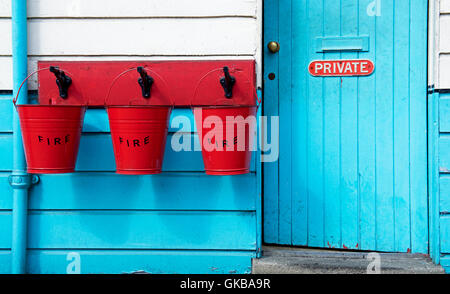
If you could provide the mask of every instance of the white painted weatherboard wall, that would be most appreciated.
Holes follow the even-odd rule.
[[[438,59],[438,68],[437,73],[438,77],[436,85],[435,85],[437,89],[450,89],[450,0],[441,0],[437,1],[439,6],[439,21],[437,31],[438,33],[437,38],[438,38],[436,46],[437,50],[436,58]]]
[[[29,34],[29,72],[37,69],[37,60],[155,60],[170,59],[256,59],[259,85],[261,68],[262,0],[135,0],[131,1],[127,0],[28,0]],[[0,0],[0,90],[12,90],[11,29],[11,0]],[[30,85],[30,89],[37,88],[35,79]]]

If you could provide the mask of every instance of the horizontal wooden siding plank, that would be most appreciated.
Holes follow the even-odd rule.
[[[28,18],[50,18],[58,17],[62,18],[67,17],[71,18],[78,17],[84,18],[89,17],[206,17],[229,16],[237,16],[256,17],[257,0],[229,0],[225,1],[217,0],[195,0],[195,2],[180,0],[134,0],[130,2],[126,0],[98,0],[94,1],[86,0],[28,0]],[[11,0],[0,1],[0,17],[11,17]]]
[[[36,210],[189,210],[252,211],[256,209],[254,197],[256,190],[256,176],[252,174],[226,177],[215,177],[197,173],[165,173],[160,175],[144,176],[123,176],[112,173],[77,173],[64,175],[41,175],[39,183],[32,188],[28,208]],[[11,191],[7,179],[10,173],[1,173],[0,178],[0,191],[2,191],[0,199],[0,210],[12,209]]]
[[[257,35],[257,20],[252,18],[230,18],[206,19],[176,19],[172,20],[162,19],[60,19],[33,19],[29,21],[29,55],[40,56],[74,56],[87,55],[91,56],[120,55],[154,55],[173,56],[194,55],[198,56],[209,55],[255,55],[258,44]],[[0,55],[11,55],[11,21],[7,19],[0,19],[0,35],[5,42],[0,42]]]
[[[27,258],[27,274],[61,274],[72,273],[78,271],[82,274],[98,273],[107,274],[133,273],[137,272],[155,274],[246,274],[251,273],[251,260],[254,256],[253,252],[237,251],[222,251],[166,250],[103,250],[99,251],[87,250],[29,250]],[[11,267],[11,251],[0,251],[0,274],[10,273]],[[79,263],[74,260],[78,259]]]
[[[42,248],[53,249],[175,249],[232,250],[256,250],[256,221],[254,212],[235,212],[149,211],[30,211],[28,216],[29,220],[28,236],[28,247],[32,249]],[[10,248],[11,222],[11,212],[0,212],[0,226],[4,228],[3,232],[6,237],[0,238],[0,248],[5,249]]]

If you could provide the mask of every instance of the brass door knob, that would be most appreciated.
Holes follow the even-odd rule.
[[[275,53],[277,53],[280,49],[280,44],[278,42],[272,41],[270,42],[269,42],[267,46],[270,52]]]

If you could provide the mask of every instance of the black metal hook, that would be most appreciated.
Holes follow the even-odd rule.
[[[225,76],[220,79],[220,82],[225,92],[225,97],[229,99],[232,98],[233,94],[233,87],[236,82],[236,79],[232,76],[230,75],[228,66],[223,68],[224,74]]]
[[[59,90],[59,94],[61,98],[66,99],[68,96],[68,90],[70,86],[72,83],[72,79],[68,76],[65,73],[65,72],[54,66],[50,66],[49,70],[55,75],[56,79],[56,83],[58,86]]]
[[[154,79],[149,75],[147,73],[144,69],[143,67],[138,67],[137,70],[141,77],[138,80],[138,82],[142,89],[142,96],[145,98],[150,98],[151,96],[151,88],[154,82]]]

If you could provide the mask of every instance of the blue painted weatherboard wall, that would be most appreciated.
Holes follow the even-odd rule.
[[[176,129],[170,129],[162,174],[150,176],[125,176],[115,174],[115,164],[107,117],[105,109],[91,109],[87,111],[77,166],[75,174],[41,175],[39,183],[31,188],[29,200],[28,260],[27,273],[65,273],[71,259],[67,260],[67,254],[73,252],[80,253],[81,273],[123,273],[143,270],[152,273],[251,273],[251,258],[256,256],[258,242],[257,215],[259,183],[255,159],[252,164],[251,173],[246,175],[227,177],[208,176],[204,174],[201,152],[173,152],[170,146],[170,141]],[[0,196],[0,273],[8,273],[11,269],[10,251],[11,243],[11,191],[7,179],[12,167],[12,104],[10,95],[2,95],[0,99]],[[193,115],[189,109],[176,109],[171,116],[188,115],[193,126]],[[193,143],[198,144],[198,136],[194,133],[190,133]]]
[[[437,187],[434,191],[433,197],[436,197],[437,207],[436,211],[439,215],[435,223],[435,230],[440,233],[437,237],[440,242],[435,246],[439,246],[439,260],[449,274],[450,272],[450,93],[435,95],[436,98],[439,98],[438,115],[439,128],[436,142],[437,148],[437,164],[431,165],[438,169]]]

